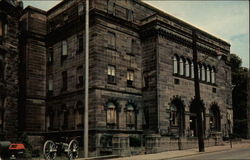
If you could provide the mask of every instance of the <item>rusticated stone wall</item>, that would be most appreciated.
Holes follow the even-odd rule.
[[[1,117],[0,115],[1,120],[0,129],[0,139],[6,140],[7,139],[11,141],[16,140],[19,127],[18,114],[19,81],[18,76],[19,55],[18,45],[19,45],[18,37],[19,31],[18,27],[19,23],[19,18],[21,10],[18,5],[13,3],[10,3],[6,0],[0,1],[0,18],[2,26],[1,27],[4,32],[0,38],[0,53],[2,64],[1,69],[1,73],[0,82],[0,111]]]
[[[19,114],[22,115],[21,127],[22,131],[29,132],[41,132],[45,131],[45,116],[46,82],[46,70],[47,60],[46,51],[45,36],[47,32],[46,21],[46,12],[32,7],[27,7],[24,11],[20,21],[21,34],[20,35],[20,54],[21,64],[19,68],[20,70],[20,105],[19,103],[21,109]]]

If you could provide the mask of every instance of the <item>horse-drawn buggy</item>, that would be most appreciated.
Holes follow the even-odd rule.
[[[80,138],[78,137],[68,137],[62,136],[60,137],[56,137],[50,138],[46,140],[43,146],[43,155],[45,159],[46,160],[53,160],[55,159],[57,155],[62,156],[63,154],[68,157],[69,160],[72,160],[78,158],[79,154],[79,142],[78,142]]]

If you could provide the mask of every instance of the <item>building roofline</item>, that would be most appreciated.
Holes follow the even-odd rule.
[[[47,11],[47,14],[49,14],[57,9],[66,3],[70,1],[71,0],[62,0],[62,1]]]
[[[206,36],[210,37],[225,44],[226,45],[231,46],[230,43],[225,40],[221,39],[214,35],[203,30],[180,19],[163,11],[162,10],[155,7],[147,3],[142,1],[143,0],[135,0],[133,1],[149,9],[154,11],[159,15],[163,17],[171,20],[175,22],[192,30],[192,29],[196,29],[198,31],[202,33]],[[54,11],[63,5],[69,2],[71,0],[62,0],[62,1],[47,11],[47,12],[43,10],[33,7],[29,6],[25,8],[25,10],[29,7],[43,14],[47,14],[47,15]]]
[[[46,15],[46,11],[43,10],[29,5],[30,6],[28,6],[23,10],[23,14],[29,11],[30,10],[32,10],[40,13]]]
[[[186,27],[190,29],[195,29],[200,32],[204,34],[209,37],[211,37],[226,44],[227,45],[231,46],[230,43],[212,34],[200,29],[199,28],[184,21],[178,18],[163,11],[162,10],[155,7],[147,3],[142,1],[143,0],[133,0],[137,3],[143,5],[143,6],[156,12],[157,12],[157,14],[163,17],[174,21],[175,22],[185,26]]]

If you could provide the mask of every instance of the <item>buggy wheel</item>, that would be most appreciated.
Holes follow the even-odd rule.
[[[77,140],[71,140],[68,147],[68,158],[71,160],[78,158],[79,154],[79,144]]]
[[[44,144],[43,149],[43,153],[45,160],[54,160],[56,157],[57,148],[54,142],[50,140],[47,140]]]

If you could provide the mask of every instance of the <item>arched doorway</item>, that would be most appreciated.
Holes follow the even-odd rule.
[[[193,137],[194,137],[198,136],[198,132],[197,117],[197,109],[193,100],[190,105],[190,131],[189,135]],[[205,109],[204,104],[205,103],[201,102],[201,106],[199,107],[202,107],[202,114],[203,128],[203,132],[204,130],[203,134],[205,134],[206,123],[205,122]]]
[[[217,104],[213,104],[210,109],[210,130],[213,131],[217,131],[217,132],[221,130],[221,117],[219,107]]]
[[[171,133],[174,135],[179,137],[184,135],[185,124],[184,109],[184,105],[180,98],[176,98],[171,102],[170,107],[170,125]]]

